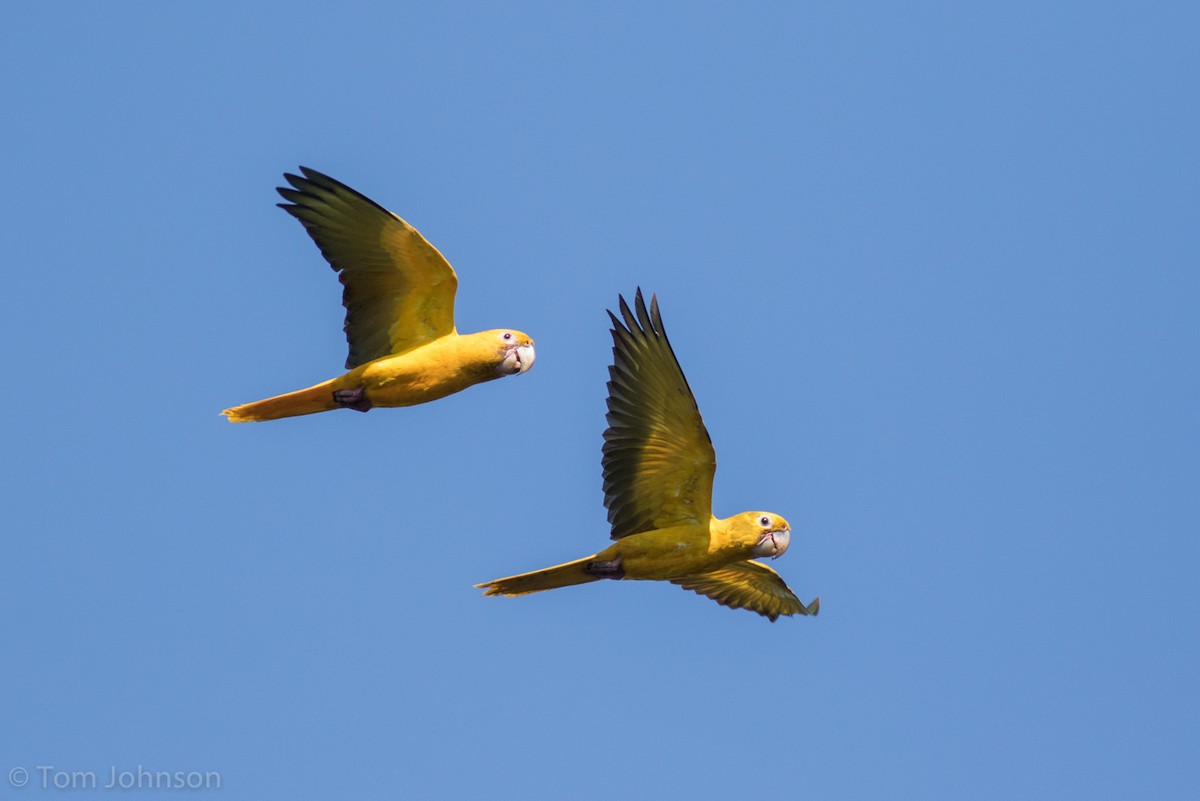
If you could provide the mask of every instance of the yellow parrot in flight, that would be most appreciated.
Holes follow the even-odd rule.
[[[790,525],[774,512],[751,511],[718,520],[711,513],[711,494],[716,462],[714,449],[689,386],[666,336],[655,296],[647,310],[639,288],[632,313],[623,296],[619,298],[623,323],[611,311],[614,363],[609,369],[607,429],[604,435],[602,466],[605,501],[614,544],[596,554],[557,566],[475,585],[489,596],[516,596],[604,579],[666,580],[732,608],[749,609],[774,621],[781,615],[817,615],[819,598],[806,606],[775,571],[754,557],[780,557],[789,547]]]
[[[224,410],[223,414],[232,422],[264,421],[343,408],[365,412],[374,407],[409,406],[442,398],[475,384],[528,371],[535,361],[534,343],[528,335],[514,329],[496,329],[461,336],[455,329],[453,308],[458,277],[443,255],[404,220],[347,186],[315,170],[301,167],[302,176],[284,173],[290,186],[276,189],[288,203],[277,204],[300,221],[343,283],[344,328],[349,347],[345,374],[312,387]]]

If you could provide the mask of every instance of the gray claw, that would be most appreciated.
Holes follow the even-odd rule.
[[[625,572],[622,566],[620,557],[612,560],[594,560],[586,563],[584,572],[604,578],[616,579],[617,580],[624,578]]]
[[[337,390],[332,393],[334,402],[339,406],[361,412],[368,412],[372,407],[372,405],[366,396],[365,391],[362,387],[357,387],[352,389],[345,389]]]

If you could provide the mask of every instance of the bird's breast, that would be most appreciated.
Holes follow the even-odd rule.
[[[465,363],[458,352],[439,341],[396,355],[381,358],[362,366],[361,381],[372,403],[379,406],[406,406],[438,399],[457,392],[491,377],[484,375],[470,363]]]
[[[626,578],[649,580],[668,580],[705,571],[732,561],[719,549],[714,550],[712,540],[706,528],[678,527],[634,534],[617,541],[611,549],[621,556]]]

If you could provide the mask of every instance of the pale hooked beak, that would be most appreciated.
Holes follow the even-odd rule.
[[[533,343],[510,346],[506,349],[504,357],[497,371],[502,375],[512,375],[526,372],[532,367],[535,360],[535,353]]]
[[[773,559],[777,558],[785,553],[790,543],[790,528],[786,528],[778,530],[770,530],[763,533],[756,544],[752,553],[754,557],[769,557]]]

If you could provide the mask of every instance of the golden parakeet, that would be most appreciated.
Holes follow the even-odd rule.
[[[535,361],[533,339],[516,329],[496,329],[461,336],[453,323],[457,275],[441,253],[404,220],[347,186],[316,171],[301,166],[302,176],[284,174],[290,186],[276,189],[288,203],[277,204],[301,222],[341,280],[346,314],[344,328],[349,347],[345,374],[309,388],[224,410],[230,422],[262,421],[344,408],[365,412],[374,407],[408,406],[435,400],[489,380],[528,371]]]
[[[598,553],[565,564],[477,585],[488,595],[515,596],[604,579],[668,580],[729,607],[750,609],[774,621],[780,615],[817,615],[819,598],[807,605],[801,602],[774,570],[753,558],[781,556],[789,546],[790,525],[775,513],[752,511],[717,520],[711,513],[711,496],[715,467],[715,452],[688,383],[668,341],[654,297],[648,311],[639,289],[632,312],[623,297],[619,299],[622,322],[611,311],[614,361],[609,370],[607,427],[602,457],[603,485],[613,544]]]

